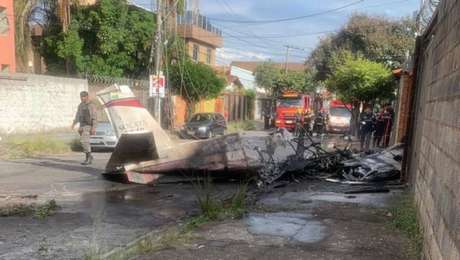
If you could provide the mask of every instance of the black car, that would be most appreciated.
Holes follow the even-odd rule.
[[[191,118],[185,125],[181,131],[182,136],[190,137],[207,139],[219,135],[224,135],[226,128],[227,128],[225,119],[222,114],[216,113],[196,113]]]

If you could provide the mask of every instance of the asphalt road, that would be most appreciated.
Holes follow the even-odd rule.
[[[114,248],[125,244],[148,232],[169,224],[173,225],[192,212],[196,212],[194,190],[191,185],[178,184],[158,185],[154,187],[148,186],[115,183],[104,180],[100,175],[110,154],[96,153],[94,165],[84,166],[79,164],[83,158],[83,154],[73,154],[65,156],[5,161],[0,161],[0,206],[13,203],[40,204],[52,199],[61,207],[56,214],[43,219],[38,219],[33,216],[18,216],[0,217],[0,259],[83,259],[94,254],[106,252]]]

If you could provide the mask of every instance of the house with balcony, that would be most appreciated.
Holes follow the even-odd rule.
[[[179,36],[185,40],[186,48],[189,55],[194,61],[204,63],[213,66],[216,64],[216,49],[223,46],[223,42],[222,31],[212,25],[210,19],[194,11],[189,10],[184,13],[185,14],[177,17],[177,32]]]

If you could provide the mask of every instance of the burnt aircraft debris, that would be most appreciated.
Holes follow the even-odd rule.
[[[382,152],[363,157],[352,154],[350,148],[330,150],[323,149],[321,139],[312,136],[308,130],[299,124],[293,134],[282,128],[271,134],[262,132],[254,133],[231,134],[211,139],[178,143],[174,143],[165,132],[135,97],[129,87],[115,85],[100,91],[97,95],[105,110],[119,140],[117,145],[106,167],[106,176],[112,176],[122,177],[129,182],[145,184],[154,183],[160,176],[180,171],[184,172],[202,171],[234,175],[243,172],[252,173],[258,177],[258,183],[259,187],[265,187],[286,176],[295,177],[304,175],[339,182],[367,183],[371,181],[377,181],[398,178],[401,168],[402,145]]]

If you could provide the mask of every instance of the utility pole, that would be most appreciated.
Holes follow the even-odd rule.
[[[156,0],[156,31],[154,39],[152,42],[152,46],[150,56],[149,62],[151,65],[155,57],[153,72],[151,69],[149,75],[159,76],[161,71],[162,43],[162,0]],[[156,109],[156,118],[161,127],[161,99],[158,93],[156,105],[155,111]],[[152,11],[153,9],[153,0],[152,2]],[[153,66],[148,67],[151,68]]]
[[[285,64],[285,74],[287,74],[288,70],[288,65],[289,55],[289,51],[291,47],[290,45],[285,45],[286,49],[286,53]]]
[[[300,50],[304,51],[305,49],[290,45],[285,45],[284,47],[286,48],[286,52],[285,65],[285,71],[286,75],[288,71],[288,67],[289,53],[290,49],[293,49]]]

